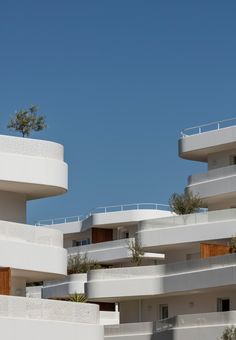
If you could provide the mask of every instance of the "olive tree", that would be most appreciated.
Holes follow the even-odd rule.
[[[14,116],[10,118],[10,120],[7,126],[8,129],[16,131],[21,133],[23,138],[24,137],[28,137],[32,134],[32,130],[36,132],[41,131],[47,127],[47,126],[45,122],[45,116],[41,115],[37,115],[38,110],[38,106],[34,105],[33,105],[26,109],[22,109],[16,112]]]
[[[225,328],[223,333],[221,337],[222,340],[236,340],[236,330],[235,326],[229,326],[231,327],[227,327]]]
[[[144,255],[144,251],[138,240],[134,240],[128,243],[128,248],[131,252],[132,257],[132,261],[135,265],[140,266],[142,262]]]
[[[198,195],[195,195],[186,189],[185,189],[183,193],[179,194],[174,192],[170,198],[169,203],[171,210],[175,213],[179,215],[190,214],[199,211],[202,206],[203,208],[203,203],[201,199]]]
[[[98,262],[92,260],[87,257],[87,254],[83,255],[79,254],[75,255],[71,255],[68,259],[68,264],[67,269],[68,275],[73,274],[82,273],[86,273],[90,270],[96,269],[100,269],[101,267],[101,265],[97,263]]]

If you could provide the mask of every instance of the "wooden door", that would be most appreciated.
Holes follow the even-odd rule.
[[[10,295],[11,291],[11,269],[9,268],[0,268],[0,295]]]
[[[113,240],[113,231],[112,229],[98,228],[92,228],[92,243],[97,243],[111,241]]]
[[[200,246],[201,258],[207,258],[213,256],[218,256],[228,254],[230,253],[230,247],[226,245],[220,244],[201,243]]]

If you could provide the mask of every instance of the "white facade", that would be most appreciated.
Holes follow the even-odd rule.
[[[94,340],[103,340],[103,328],[100,324],[100,316],[99,307],[95,305],[41,299],[41,287],[31,287],[26,291],[26,283],[63,278],[67,275],[67,252],[63,246],[63,235],[60,231],[45,228],[26,225],[26,202],[30,200],[62,194],[67,190],[67,165],[64,161],[64,151],[63,146],[53,142],[6,136],[0,136],[0,159],[1,163],[0,174],[0,288],[1,292],[0,299],[0,325],[2,337],[6,340],[25,339],[31,339],[33,334],[34,339],[56,339],[61,340],[68,337],[76,340],[79,333],[82,338]]]
[[[74,293],[85,294],[90,302],[97,304],[102,308],[96,325],[105,325],[105,339],[123,340],[176,340],[199,339],[203,337],[209,340],[220,338],[225,327],[236,323],[236,253],[230,253],[230,240],[236,233],[236,188],[235,184],[236,164],[236,126],[222,127],[220,121],[213,130],[197,127],[197,133],[191,133],[189,129],[183,132],[179,144],[179,153],[182,158],[208,163],[208,172],[190,176],[187,185],[188,190],[201,197],[208,211],[178,216],[167,210],[159,209],[157,204],[150,207],[140,204],[116,207],[99,208],[83,218],[67,218],[49,222],[44,220],[39,223],[46,232],[50,228],[52,232],[63,232],[64,246],[68,252],[68,256],[85,255],[90,259],[99,263],[103,268],[84,273],[79,273],[56,279],[56,272],[54,278],[44,279],[41,296],[46,299],[67,299]],[[139,242],[144,251],[143,264],[137,267],[133,264],[130,243]],[[204,246],[213,246],[226,252],[219,254],[203,253]],[[31,290],[31,294],[37,294],[41,288]],[[19,279],[18,286],[25,284]],[[113,311],[108,309],[114,307]]]

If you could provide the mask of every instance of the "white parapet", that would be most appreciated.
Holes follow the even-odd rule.
[[[180,340],[187,340],[192,339],[196,340],[201,339],[213,340],[220,339],[225,328],[236,323],[236,311],[230,311],[228,312],[206,313],[197,314],[181,315],[161,321],[151,322],[127,323],[118,325],[109,325],[105,326],[105,339],[120,340],[173,340],[173,339]]]
[[[0,191],[4,191],[24,194],[27,200],[61,194],[65,192],[68,186],[67,179],[67,165],[64,161],[64,149],[62,145],[52,142],[26,138],[7,136],[0,135],[0,159],[1,163],[0,172]]]
[[[236,120],[234,120],[234,126],[225,127],[217,129],[217,122],[214,130],[209,131],[204,129],[205,126],[201,126],[194,128],[187,129],[183,131],[181,139],[179,141],[179,153],[180,157],[187,159],[205,162],[207,162],[209,154],[220,152],[236,148]]]
[[[4,340],[20,339],[31,340],[33,335],[34,340],[51,339],[63,340],[68,338],[72,340],[78,340],[78,334],[81,339],[96,340],[103,340],[103,328],[100,324],[99,307],[93,304],[56,301],[40,299],[23,298],[8,296],[0,296],[0,325],[2,334],[4,334]]]
[[[178,294],[191,291],[205,289],[210,289],[223,286],[230,286],[234,284],[236,277],[236,254],[229,254],[231,255],[216,256],[205,259],[191,260],[164,265],[148,266],[132,267],[116,268],[100,270],[93,270],[88,273],[88,281],[86,285],[86,292],[90,301],[116,302],[133,298],[137,299],[141,296],[161,296],[165,294]]]
[[[69,275],[63,279],[59,280],[47,281],[45,281],[43,286],[42,289],[42,294],[43,298],[62,298],[66,299],[70,297],[70,295],[76,293],[80,294],[84,294],[84,286],[86,281],[87,283],[87,274],[85,273],[81,273],[79,274],[73,274]]]
[[[12,271],[12,275],[18,277],[24,277],[28,281],[38,281],[60,277],[66,275],[67,271],[67,253],[63,246],[63,236],[61,232],[54,230],[5,221],[0,221],[0,267],[10,267]]]
[[[162,247],[168,245],[180,244],[192,242],[197,242],[220,239],[230,238],[235,234],[236,212],[236,208],[232,209],[229,209],[206,212],[201,212],[192,214],[175,216],[160,219],[156,219],[147,221],[143,221],[139,223],[138,237],[142,245],[146,249],[160,249],[162,252]]]

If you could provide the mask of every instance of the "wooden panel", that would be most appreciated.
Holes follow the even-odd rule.
[[[11,289],[11,272],[10,268],[0,268],[0,295],[10,295]]]
[[[114,230],[110,229],[92,228],[92,243],[98,243],[102,242],[111,241],[113,240],[113,231]]]
[[[231,249],[230,246],[225,245],[221,244],[215,244],[201,243],[200,246],[201,258],[207,258],[213,256],[218,256],[227,254],[231,253]]]

